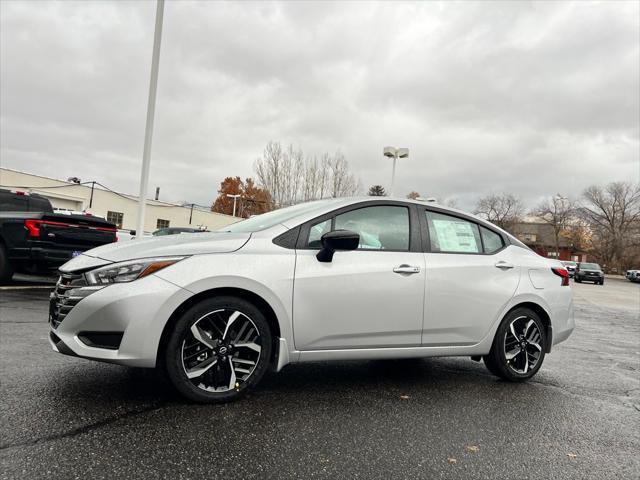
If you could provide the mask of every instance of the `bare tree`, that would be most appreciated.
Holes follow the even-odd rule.
[[[495,194],[491,194],[479,199],[473,212],[482,216],[499,227],[508,230],[512,228],[514,224],[520,222],[523,216],[524,208],[520,199],[512,194],[505,194],[499,195]]]
[[[262,159],[256,161],[254,167],[258,180],[262,187],[268,191],[271,195],[273,200],[277,205],[281,205],[282,195],[281,187],[282,181],[282,173],[283,153],[281,145],[275,142],[269,142],[265,148]]]
[[[575,216],[576,211],[574,203],[569,198],[557,195],[543,201],[537,207],[531,211],[531,214],[537,216],[544,222],[552,226],[554,233],[555,248],[558,255],[560,251],[559,243],[563,232],[567,231]]]
[[[442,204],[448,207],[457,209],[458,208],[458,201],[456,197],[448,197],[443,200]]]
[[[336,197],[351,196],[357,193],[359,188],[357,179],[349,170],[348,163],[341,152],[336,152],[329,162],[329,166],[331,177],[331,189],[330,196],[335,198]]]
[[[344,156],[339,152],[332,156],[324,152],[320,159],[305,157],[302,150],[291,145],[284,150],[278,142],[269,142],[264,151],[262,158],[257,159],[254,166],[257,178],[261,186],[270,192],[274,202],[279,207],[291,205],[299,202],[328,197],[350,196],[356,194],[359,189],[359,180],[350,172],[348,163]]]
[[[612,182],[604,187],[592,186],[583,191],[583,203],[580,209],[580,213],[589,226],[593,237],[592,242],[601,262],[610,267],[621,269],[624,258],[629,256],[627,251],[640,248],[640,186],[625,182]]]

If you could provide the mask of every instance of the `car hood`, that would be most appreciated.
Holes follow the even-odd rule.
[[[246,244],[250,237],[251,233],[213,232],[206,233],[193,233],[138,239],[119,244],[115,243],[101,246],[83,253],[83,255],[114,262],[153,257],[191,255],[213,253],[224,253],[236,251]]]
[[[602,270],[586,269],[580,269],[579,272],[582,273],[602,273]]]

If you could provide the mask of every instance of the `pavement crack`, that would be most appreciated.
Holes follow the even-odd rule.
[[[105,418],[96,422],[80,426],[71,430],[64,432],[24,441],[17,442],[0,445],[0,453],[9,449],[27,447],[84,434],[111,424],[123,419],[125,419],[164,408],[168,403],[163,402],[131,410]]]

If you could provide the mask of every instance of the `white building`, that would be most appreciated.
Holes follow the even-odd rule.
[[[138,197],[112,191],[96,185],[87,184],[83,185],[0,167],[0,188],[25,191],[42,195],[50,200],[54,208],[88,212],[105,218],[120,228],[132,230],[136,229],[138,206]],[[209,230],[215,230],[240,220],[232,216],[216,213],[198,206],[193,207],[152,200],[147,200],[145,212],[145,231],[152,232],[159,228],[170,227],[182,227],[205,228]]]

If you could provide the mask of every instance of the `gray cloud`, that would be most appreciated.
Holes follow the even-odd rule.
[[[298,145],[310,154],[341,150],[364,185],[389,184],[390,164],[380,155],[383,145],[410,146],[412,156],[398,167],[397,193],[415,191],[438,197],[458,197],[461,205],[470,209],[476,197],[491,191],[511,191],[533,204],[542,195],[560,192],[575,196],[588,184],[623,179],[637,180],[640,170],[640,8],[637,2],[463,2],[377,3],[353,2],[284,2],[280,3],[168,2],[166,6],[150,187],[160,184],[164,199],[210,203],[224,175],[253,175],[252,164],[270,139]],[[78,176],[130,192],[136,192],[142,147],[155,6],[153,2],[2,2],[1,8],[0,163],[4,166],[57,177]]]

